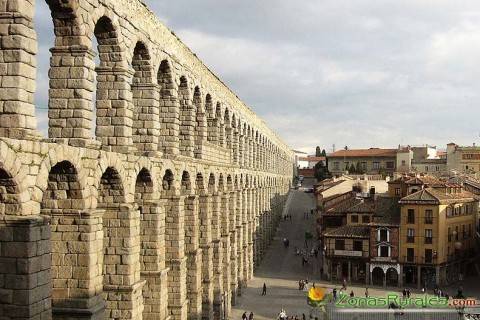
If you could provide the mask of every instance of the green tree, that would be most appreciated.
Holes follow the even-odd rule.
[[[325,149],[322,149],[321,154],[321,156],[326,157],[327,154],[326,153]]]
[[[361,166],[360,162],[357,162],[356,166],[356,170],[357,174],[363,174],[364,172],[364,171],[361,167]]]
[[[314,167],[314,175],[317,180],[317,181],[321,181],[331,177],[331,176],[328,170],[328,166],[322,161],[318,161]]]
[[[352,163],[350,166],[349,170],[348,170],[350,174],[354,173],[358,173],[356,169],[354,164]]]
[[[317,146],[316,149],[315,156],[317,157],[321,156],[321,151],[319,146]]]

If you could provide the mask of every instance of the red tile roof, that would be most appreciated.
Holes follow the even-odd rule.
[[[395,157],[397,152],[397,149],[385,149],[375,148],[371,148],[369,149],[359,149],[343,150],[339,150],[333,153],[328,154],[327,157],[383,157]]]

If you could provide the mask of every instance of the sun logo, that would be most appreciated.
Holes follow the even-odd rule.
[[[313,287],[309,289],[308,294],[308,299],[312,302],[317,303],[322,301],[325,297],[326,290],[323,288],[315,287]]]

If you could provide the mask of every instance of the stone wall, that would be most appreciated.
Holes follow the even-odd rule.
[[[292,179],[293,155],[289,148],[169,30],[139,0],[47,0],[51,10],[56,38],[51,54],[48,139],[42,139],[37,130],[34,103],[37,43],[34,22],[35,0],[0,0],[0,319],[219,319],[228,312],[253,272],[274,234]],[[91,46],[95,37],[99,47]],[[100,62],[95,66],[96,54]]]

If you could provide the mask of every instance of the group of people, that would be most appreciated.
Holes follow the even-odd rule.
[[[309,219],[309,217],[314,215],[314,211],[312,208],[309,213],[308,211],[304,212],[304,214],[303,218],[305,219]]]
[[[292,220],[292,216],[291,214],[287,214],[283,216],[284,221],[288,221],[287,220],[291,222]]]
[[[242,320],[252,320],[254,319],[254,315],[253,312],[249,312],[251,313],[247,316],[247,314],[245,311],[242,316]]]
[[[292,316],[288,316],[285,310],[283,309],[282,308],[277,317],[277,320],[299,320],[301,319],[297,316],[299,315]],[[306,320],[306,316],[303,312],[302,315],[302,320]],[[315,320],[318,320],[317,316],[316,318],[315,316]]]
[[[308,283],[308,279],[302,279],[300,280],[299,281],[299,290],[304,290],[306,287]]]

